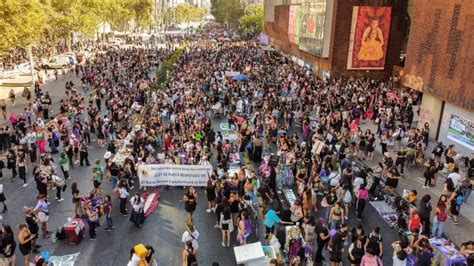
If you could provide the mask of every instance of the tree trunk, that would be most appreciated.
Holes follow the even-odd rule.
[[[68,53],[72,52],[71,51],[71,33],[68,33],[65,38],[65,40],[67,48]]]

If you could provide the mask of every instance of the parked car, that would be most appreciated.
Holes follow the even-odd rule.
[[[56,56],[48,60],[49,59],[46,59],[42,60],[41,65],[44,68],[65,68],[71,65],[71,61],[70,56]]]
[[[67,54],[62,54],[59,56],[65,56],[69,58],[71,66],[72,65],[74,65],[78,63],[78,60],[76,59],[76,55],[72,53],[65,53]]]
[[[125,43],[124,42],[124,41],[120,39],[116,38],[115,39],[111,39],[109,42],[110,45],[115,46],[119,46]]]

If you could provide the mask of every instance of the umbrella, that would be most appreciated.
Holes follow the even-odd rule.
[[[234,75],[233,80],[240,81],[248,81],[249,79],[247,75],[241,74],[239,74],[235,76]]]

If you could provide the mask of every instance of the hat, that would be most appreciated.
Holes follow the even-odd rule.
[[[112,155],[113,154],[109,151],[107,151],[104,155],[104,159],[109,159]]]

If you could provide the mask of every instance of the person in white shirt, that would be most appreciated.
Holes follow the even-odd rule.
[[[192,223],[188,223],[187,226],[187,230],[183,233],[182,237],[182,241],[185,245],[185,249],[186,247],[186,242],[191,240],[193,249],[197,251],[198,247],[198,243],[197,240],[199,237],[199,233],[194,227]]]
[[[357,194],[357,192],[358,192],[361,185],[364,184],[364,179],[362,177],[358,176],[354,179],[353,183],[354,193]]]
[[[126,208],[127,200],[128,195],[129,197],[129,193],[127,190],[126,185],[126,181],[123,181],[119,183],[118,187],[118,191],[120,202],[120,213],[125,216],[128,215]]]
[[[144,207],[145,201],[143,197],[137,192],[130,200],[130,202],[132,206],[132,211],[130,219],[130,221],[134,223],[137,227],[141,227],[144,222],[145,217],[144,216]]]
[[[459,184],[460,179],[461,181],[461,176],[460,176],[458,167],[456,165],[453,169],[453,172],[449,174],[447,178],[452,180],[455,189]]]

